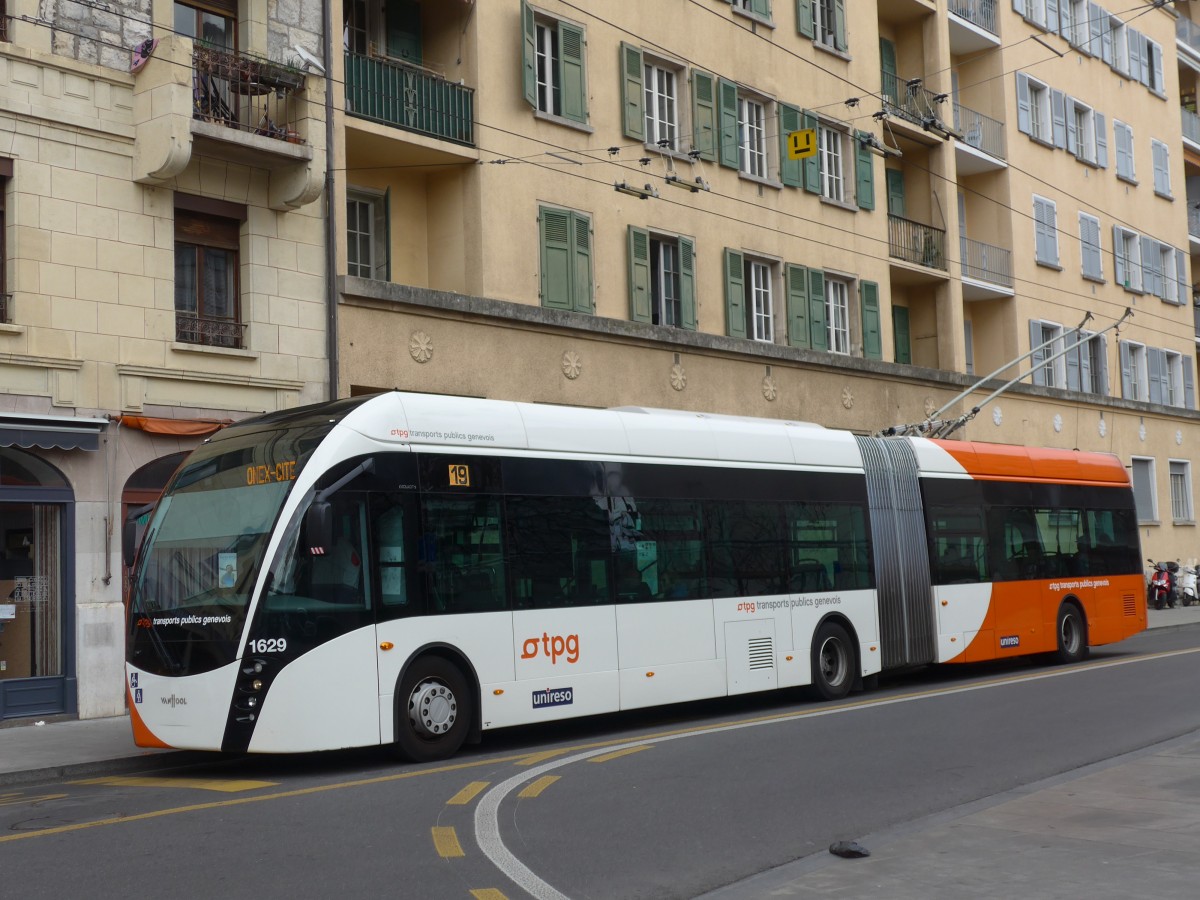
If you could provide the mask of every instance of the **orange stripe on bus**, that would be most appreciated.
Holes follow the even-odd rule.
[[[1099,486],[1129,486],[1129,478],[1124,466],[1116,456],[1107,453],[1083,452],[1044,448],[1032,448],[976,442],[962,442],[934,440],[935,444],[953,457],[973,477],[983,480],[1003,480],[1042,481]]]
[[[153,733],[140,716],[127,685],[127,702],[134,739],[135,746],[150,748],[161,748],[170,749],[171,745],[164,742]]]

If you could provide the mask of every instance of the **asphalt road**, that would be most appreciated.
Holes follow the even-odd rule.
[[[824,704],[787,692],[496,733],[447,764],[415,766],[393,763],[383,751],[230,759],[154,777],[123,777],[0,790],[0,894],[28,898],[145,896],[306,897],[518,898],[523,896],[589,898],[692,897],[826,848],[834,840],[853,838],[1200,729],[1200,705],[1193,700],[1200,673],[1200,629],[1148,634],[1094,653],[1091,662],[1071,668],[1023,662],[913,672],[840,704]]]

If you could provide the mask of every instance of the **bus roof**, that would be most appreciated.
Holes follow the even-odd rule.
[[[982,480],[1027,481],[1044,481],[1090,485],[1129,486],[1129,476],[1119,458],[1112,454],[972,442],[931,440],[930,443],[942,448],[974,478]]]

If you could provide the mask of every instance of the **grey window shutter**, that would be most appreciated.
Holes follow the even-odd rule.
[[[1058,33],[1060,23],[1059,8],[1059,0],[1045,0],[1046,14],[1045,28],[1052,33]],[[1063,0],[1064,4],[1071,0]]]
[[[788,134],[800,130],[801,122],[801,113],[799,109],[793,106],[781,103],[779,107],[780,155],[780,166],[781,180],[784,185],[800,188],[803,184],[803,160],[788,158]]]
[[[1020,133],[1031,134],[1031,102],[1028,78],[1023,72],[1016,72],[1018,115],[1017,126]]]
[[[1142,81],[1141,40],[1141,34],[1133,29],[1127,27],[1126,31],[1129,63],[1129,75],[1133,80]]]
[[[558,23],[560,56],[559,67],[562,101],[562,114],[565,118],[581,123],[587,123],[587,105],[584,51],[585,41],[582,29],[561,21]]]
[[[1158,267],[1156,241],[1146,236],[1141,236],[1140,240],[1141,260],[1141,274],[1140,289],[1147,293],[1154,294],[1159,293],[1155,289],[1155,273]]]
[[[1122,389],[1122,398],[1134,400],[1140,399],[1133,396],[1132,361],[1132,356],[1128,342],[1119,341],[1119,358],[1121,371]]]
[[[590,217],[577,213],[572,213],[574,271],[573,276],[573,307],[575,311],[589,313],[593,312],[593,286],[591,236],[591,226]]]
[[[1111,66],[1112,66],[1114,58],[1113,53],[1113,37],[1111,28],[1107,16],[1101,16],[1101,55],[1102,61]]]
[[[788,263],[786,267],[786,297],[788,321],[788,343],[792,346],[807,348],[811,346],[808,317],[809,310],[808,289],[808,271],[806,267]]]
[[[700,158],[711,161],[716,161],[716,141],[717,127],[714,76],[700,70],[693,69],[691,73],[693,126],[692,148],[699,152]]]
[[[523,48],[522,69],[523,89],[525,100],[532,106],[537,106],[536,50],[536,25],[533,9],[523,0],[521,9],[523,28]]]
[[[1142,73],[1141,82],[1149,88],[1153,81],[1154,66],[1152,55],[1152,47],[1148,38],[1143,34],[1139,35],[1140,50],[1142,62]]]
[[[870,281],[862,281],[859,286],[860,290],[862,335],[863,354],[866,359],[882,359],[882,343],[878,284]]]
[[[809,326],[811,346],[814,350],[828,350],[827,318],[825,301],[824,272],[814,268],[809,268]]]
[[[1124,244],[1122,238],[1122,231],[1119,226],[1113,225],[1113,242],[1114,276],[1116,283],[1127,288],[1131,287],[1129,280],[1128,263],[1124,256]]]
[[[1015,12],[1022,16],[1026,16],[1026,6],[1027,0],[1013,0],[1012,4],[1014,12]]]
[[[1068,350],[1063,358],[1066,362],[1067,378],[1067,388],[1076,391],[1081,390],[1081,352],[1087,345],[1080,345]],[[1065,339],[1068,347],[1078,342],[1082,336],[1077,332],[1069,332]]]
[[[718,138],[719,142],[718,155],[721,166],[739,169],[739,149],[738,130],[737,89],[735,83],[720,78],[718,88],[718,117],[719,127]]]
[[[1164,384],[1165,356],[1162,350],[1157,348],[1146,348],[1148,374],[1149,402],[1161,404],[1166,403],[1166,394],[1164,390]]]
[[[1099,166],[1103,168],[1108,168],[1108,150],[1106,117],[1102,114],[1098,112],[1093,112],[1093,118],[1095,129],[1096,161]]]
[[[842,51],[848,50],[848,45],[846,31],[846,17],[844,5],[844,0],[835,0],[834,12],[835,14],[835,48]]]
[[[1031,371],[1031,384],[1045,386],[1047,382],[1046,377],[1046,367],[1045,362],[1049,352],[1049,347],[1035,350],[1044,342],[1042,335],[1041,322],[1037,320],[1030,320],[1030,347],[1032,354],[1030,359]]]
[[[565,211],[549,209],[542,206],[539,211],[539,220],[541,243],[541,283],[542,305],[551,308],[572,310],[571,214]]]
[[[1098,389],[1101,394],[1108,395],[1111,391],[1109,383],[1107,351],[1107,338],[1103,334],[1093,340],[1099,345],[1096,356],[1099,367],[1096,379]]]
[[[806,192],[820,193],[820,179],[819,154],[815,154],[803,160],[803,187]],[[802,124],[804,129],[817,129],[818,120],[815,115],[805,111],[802,115]]]
[[[752,0],[751,7],[752,12],[765,18],[769,19],[771,15],[771,0]]]
[[[811,39],[815,37],[815,31],[812,6],[812,0],[796,0],[796,12],[798,33],[803,36]]]
[[[1107,24],[1107,14],[1095,3],[1089,3],[1088,8],[1090,31],[1090,40],[1089,51],[1092,56],[1098,57],[1102,56],[1102,36],[1104,28]]]
[[[1078,372],[1079,384],[1078,389],[1088,393],[1094,393],[1094,381],[1091,369],[1091,358],[1099,339],[1092,336],[1087,342],[1079,345],[1075,352],[1079,362]],[[1090,333],[1085,332],[1078,334],[1079,338],[1089,337]],[[1068,371],[1068,380],[1070,383],[1070,371]]]
[[[633,322],[652,323],[651,261],[649,231],[629,225],[627,238],[629,267],[630,318]]]
[[[694,243],[691,239],[679,238],[680,268],[681,328],[694,331],[697,329],[695,290],[695,258]]]
[[[1182,362],[1182,367],[1184,386],[1184,407],[1188,409],[1196,409],[1193,370],[1193,358],[1189,355],[1185,355]]]
[[[1180,249],[1176,249],[1174,253],[1176,268],[1175,274],[1177,285],[1176,297],[1179,305],[1187,305],[1191,299],[1191,288],[1187,273],[1187,264],[1188,254]]]
[[[1066,116],[1065,103],[1065,96],[1061,91],[1051,90],[1049,95],[1053,125],[1053,143],[1055,147],[1064,148],[1073,153],[1073,143],[1070,136],[1074,128],[1073,117]],[[1068,133],[1068,125],[1072,131]]]
[[[644,141],[646,137],[644,87],[644,66],[641,48],[622,42],[620,51],[622,71],[622,99],[624,136]]]
[[[1163,60],[1161,48],[1156,44],[1148,44],[1152,62],[1153,72],[1153,90],[1159,93],[1164,92],[1163,67]]]
[[[727,321],[727,334],[732,337],[746,338],[747,333],[744,265],[743,254],[726,247],[724,255],[725,290]]]
[[[1130,135],[1124,123],[1114,122],[1114,136],[1117,171],[1120,176],[1132,177],[1130,161]]]
[[[854,143],[856,150],[856,201],[859,208],[869,210],[875,210],[874,179],[874,156],[862,139],[866,137],[865,133],[854,132]]]

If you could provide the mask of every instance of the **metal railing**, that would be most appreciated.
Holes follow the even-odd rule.
[[[1188,231],[1190,236],[1200,238],[1200,209],[1196,208],[1200,202],[1189,197],[1187,201],[1188,205],[1187,211]]]
[[[7,4],[6,0],[0,0],[0,41],[8,41],[8,21]]]
[[[885,109],[890,114],[898,115],[926,129],[931,125],[941,125],[940,102],[934,98],[941,96],[945,100],[945,95],[938,95],[924,88],[920,79],[905,79],[886,70],[881,70],[881,92],[883,96]]]
[[[473,89],[441,78],[426,70],[392,60],[385,60],[347,52],[345,74],[347,113],[422,134],[468,146],[474,146],[473,121]]]
[[[889,255],[894,258],[926,267],[946,270],[946,234],[945,230],[906,219],[893,214],[888,214]]]
[[[10,323],[10,316],[12,295],[9,293],[0,293],[0,323],[6,324]]]
[[[1196,144],[1200,144],[1200,116],[1196,112],[1185,107],[1181,107],[1182,129],[1183,137]]]
[[[1011,288],[1014,284],[1012,274],[1011,253],[1009,249],[992,245],[960,235],[960,260],[963,277]]]
[[[963,141],[969,145],[999,159],[1005,159],[1004,123],[955,102],[953,107],[955,130],[963,135]]]
[[[302,109],[298,96],[304,85],[304,75],[300,70],[245,53],[237,53],[196,43],[193,52],[193,118],[220,124],[227,127],[294,143],[305,143],[296,129]]]
[[[1184,44],[1196,53],[1200,54],[1200,25],[1198,25],[1182,14],[1176,21],[1176,32],[1177,40]]]
[[[228,319],[208,318],[181,312],[176,312],[176,341],[209,346],[239,349],[243,347],[245,324]]]
[[[948,8],[949,12],[962,18],[993,34],[998,35],[996,20],[996,0],[948,0]]]

